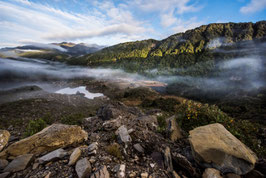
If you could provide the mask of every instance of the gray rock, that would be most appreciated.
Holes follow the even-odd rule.
[[[119,141],[121,142],[121,141],[125,143],[128,143],[132,141],[132,140],[128,132],[127,128],[123,125],[121,126],[120,126],[116,132],[116,133],[118,136]]]
[[[67,152],[61,148],[59,149],[58,149],[49,153],[45,155],[40,158],[39,159],[40,164],[41,164],[52,161],[62,158],[66,155],[67,155]]]
[[[98,146],[98,143],[96,142],[91,143],[88,147],[88,151],[90,152],[94,150],[97,150]]]
[[[127,177],[126,176],[126,172],[125,174],[126,169],[126,165],[124,164],[120,164],[122,165],[116,165],[114,169],[114,170],[116,173],[116,177],[121,178]]]
[[[3,148],[7,145],[10,135],[10,133],[6,130],[0,130],[0,152],[1,152]]]
[[[220,171],[213,168],[207,168],[206,170],[205,168],[204,174],[203,172],[202,178],[222,178],[222,175],[221,177]]]
[[[10,172],[7,172],[0,174],[0,178],[7,178],[10,174]]]
[[[103,166],[102,166],[93,173],[90,177],[91,178],[109,178],[110,176],[110,175],[105,165]]]
[[[175,116],[173,116],[171,117],[166,119],[167,125],[167,134],[171,141],[177,141],[177,140],[182,138],[183,137],[182,134],[181,129],[178,125],[176,121]]]
[[[91,172],[91,165],[88,159],[89,158],[84,158],[80,160],[76,163],[75,169],[77,174],[79,178],[84,178],[89,176]]]
[[[12,161],[8,164],[8,165],[4,170],[3,172],[15,172],[23,170],[27,167],[32,160],[34,155],[32,154],[24,154],[26,155],[22,155],[17,157]]]
[[[97,111],[97,115],[100,119],[105,120],[116,119],[120,114],[121,116],[121,111],[117,108],[114,106],[110,104],[108,104],[102,107]]]
[[[171,152],[169,147],[166,147],[164,151],[163,149],[164,166],[167,171],[172,171],[173,169],[172,161]]]
[[[0,159],[0,170],[5,168],[8,164],[8,161],[4,159]]]
[[[75,149],[71,155],[69,161],[68,165],[71,166],[75,164],[78,160],[80,157],[82,153],[81,149],[79,148],[75,148]]]
[[[133,145],[133,146],[138,152],[143,153],[144,153],[144,150],[142,146],[138,143],[136,144]]]

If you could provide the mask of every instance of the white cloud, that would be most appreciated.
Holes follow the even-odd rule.
[[[251,0],[251,2],[245,6],[240,9],[240,12],[244,14],[253,13],[263,10],[266,8],[266,0]]]
[[[194,12],[199,10],[203,7],[199,6],[196,7],[196,4],[188,4],[192,1],[190,0],[152,0],[154,1],[146,0],[137,0],[132,2],[135,4],[143,10],[146,11],[155,11],[164,12],[176,10],[178,14],[182,14],[186,12]]]
[[[172,29],[173,32],[177,33],[181,32],[185,32],[187,30],[195,28],[203,24],[205,22],[201,21],[197,21],[197,18],[193,17],[194,18],[190,18],[190,19],[185,21],[181,19],[178,19],[176,24]]]
[[[161,15],[161,25],[164,27],[168,27],[176,23],[177,22],[177,18],[173,15],[173,11],[172,13],[168,13],[164,14]]]
[[[92,39],[97,40],[92,43],[97,43],[101,45],[110,45],[119,43],[125,39],[130,40],[128,41],[136,40],[136,38],[141,39],[145,38],[146,34],[152,31],[152,29],[142,22],[134,18],[130,11],[126,10],[126,6],[115,6],[113,3],[105,4],[107,9],[99,10],[95,9],[84,14],[75,13],[61,10],[42,4],[30,2],[26,0],[15,0],[22,5],[0,1],[0,20],[1,30],[0,37],[1,39],[9,37],[10,44],[12,40],[17,41],[23,41],[26,39],[37,42],[58,42],[62,40],[67,40],[78,41],[81,39],[89,41]],[[106,36],[110,36],[112,35],[116,36],[106,40]]]

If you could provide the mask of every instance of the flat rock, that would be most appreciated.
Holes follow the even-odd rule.
[[[8,165],[4,170],[3,172],[15,172],[23,170],[27,167],[32,160],[34,155],[32,154],[24,154],[26,155],[22,155],[17,157],[12,161],[8,164]]]
[[[40,158],[39,159],[39,163],[41,164],[56,160],[62,158],[66,155],[67,155],[67,152],[61,148],[59,149],[58,149],[49,153],[45,155]]]
[[[10,133],[6,130],[0,130],[0,150],[1,152],[3,148],[7,145],[10,135]]]
[[[205,168],[204,174],[203,172],[202,178],[223,178],[221,175],[219,170],[212,168],[207,168],[206,170]]]
[[[202,166],[209,167],[213,167],[219,170],[223,173],[234,173],[240,175],[246,174],[253,169],[257,160],[257,157],[253,151],[252,151],[228,131],[224,127],[223,125],[216,123],[217,124],[212,124],[196,128],[189,132],[190,134],[189,139],[191,146],[193,155],[197,163],[201,164]]]
[[[110,175],[105,165],[103,166],[102,166],[95,171],[90,177],[91,178],[109,178],[110,176]]]
[[[91,172],[91,165],[88,159],[89,158],[84,158],[80,160],[76,163],[75,169],[77,174],[79,178],[84,178],[89,176]]]
[[[75,149],[71,155],[69,161],[68,165],[72,166],[73,165],[77,162],[80,157],[82,153],[81,149],[79,148],[75,148]]]
[[[4,159],[0,159],[0,170],[5,168],[8,164],[8,161]]]
[[[54,124],[50,126],[35,134],[34,135],[14,143],[2,152],[0,153],[0,157],[4,158],[8,156],[17,156],[30,153],[32,154],[36,154],[37,155],[46,152],[52,151],[56,149],[65,147],[74,144],[76,144],[88,139],[88,133],[83,130],[82,130],[80,126],[70,125],[58,124]]]
[[[176,121],[175,116],[173,116],[171,117],[166,119],[167,127],[167,134],[171,141],[177,141],[177,140],[182,138],[183,137],[182,134],[181,129],[178,125]]]

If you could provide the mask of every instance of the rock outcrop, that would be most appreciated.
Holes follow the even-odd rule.
[[[2,151],[2,150],[6,145],[8,142],[10,135],[10,133],[6,130],[0,130],[0,151]]]
[[[195,159],[198,163],[207,167],[214,167],[219,170],[223,173],[232,172],[240,175],[245,174],[252,170],[257,160],[257,156],[251,150],[235,137],[231,133],[225,129],[223,125],[216,123],[217,124],[212,124],[196,128],[189,132],[190,134],[189,139],[193,153]]]
[[[35,134],[34,135],[14,143],[7,148],[2,152],[0,153],[0,157],[15,156],[17,156],[30,153],[33,154],[40,154],[44,152],[48,152],[60,148],[74,144],[76,144],[88,139],[88,135],[86,131],[82,130],[81,127],[72,125],[56,124],[54,124],[50,126]]]

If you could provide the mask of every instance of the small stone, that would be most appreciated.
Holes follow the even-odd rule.
[[[93,173],[90,177],[91,178],[109,178],[110,176],[108,171],[105,165],[103,166],[102,166]]]
[[[125,173],[126,165],[124,164],[120,164],[122,165],[117,165],[115,168],[116,174],[117,172],[117,177],[120,178],[124,178],[126,174]]]
[[[133,146],[138,152],[143,153],[144,153],[144,150],[142,146],[138,143],[136,144],[133,145]]]
[[[44,177],[46,178],[50,178],[51,174],[51,172],[50,172]]]
[[[75,149],[71,155],[69,161],[68,165],[71,166],[75,164],[78,160],[80,157],[82,153],[83,152],[79,149],[81,148],[75,148]]]
[[[89,163],[88,158],[84,158],[80,160],[76,163],[75,169],[77,174],[79,178],[84,178],[90,175],[92,169],[91,166],[90,161]]]
[[[61,148],[59,149],[58,149],[49,153],[45,155],[40,158],[39,157],[39,161],[41,164],[49,162],[62,158],[66,155],[67,155],[67,152]]]
[[[92,156],[89,160],[90,163],[92,164],[96,162],[96,159],[93,157]]]
[[[87,154],[90,155],[96,155],[97,153],[97,151],[95,150],[92,151]]]
[[[97,150],[98,146],[98,143],[96,142],[91,143],[88,147],[88,151],[90,152],[94,150]]]
[[[137,173],[136,175],[136,172],[131,172],[129,175],[130,178],[132,178],[136,177]]]
[[[145,173],[141,173],[141,178],[148,178],[148,173],[146,171]]]
[[[34,170],[38,168],[39,164],[40,163],[34,163],[32,169]]]
[[[0,130],[0,152],[1,152],[3,148],[7,145],[10,135],[10,133],[6,130]]]
[[[117,141],[121,142],[121,141],[125,143],[131,142],[132,140],[128,132],[127,128],[123,125],[121,126],[120,126],[116,132],[117,136],[118,134],[118,138],[119,140]]]
[[[207,168],[206,170],[205,168],[204,174],[203,172],[202,178],[222,178],[221,174],[220,176],[220,171],[213,168]]]
[[[0,170],[5,168],[8,164],[8,161],[4,159],[0,159]]]
[[[20,171],[25,169],[32,160],[34,155],[32,154],[24,154],[26,155],[22,155],[17,157],[12,161],[8,165],[4,170],[3,172],[15,172]]]
[[[10,174],[10,172],[7,172],[0,174],[0,178],[7,178]]]

